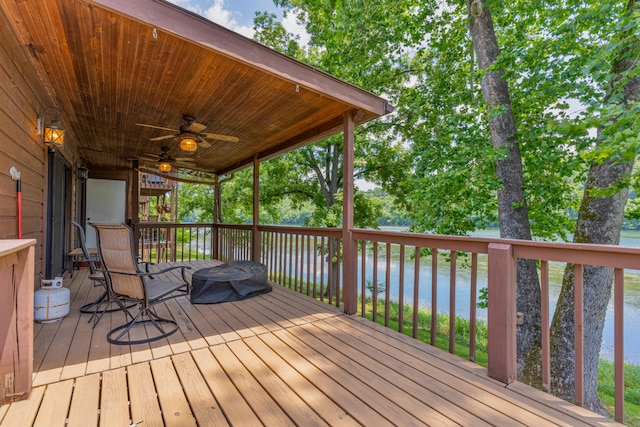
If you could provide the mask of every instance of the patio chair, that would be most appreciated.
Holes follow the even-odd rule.
[[[80,307],[80,313],[92,314],[88,321],[94,320],[94,328],[104,313],[111,313],[121,310],[120,306],[112,307],[112,302],[109,298],[105,277],[103,272],[98,266],[101,262],[99,254],[90,252],[86,244],[86,235],[83,227],[75,221],[71,221],[71,224],[77,228],[78,234],[78,238],[84,258],[78,260],[78,262],[86,262],[90,270],[89,278],[94,286],[103,286],[103,291],[97,299]],[[144,263],[148,273],[149,263]],[[133,306],[130,303],[129,308]]]
[[[80,312],[85,313],[89,313],[93,315],[89,321],[91,321],[98,312],[103,312],[105,311],[100,309],[102,304],[108,301],[108,294],[104,274],[98,270],[97,265],[100,261],[98,254],[92,254],[88,249],[86,243],[86,236],[83,227],[78,223],[71,220],[71,224],[77,228],[78,238],[83,255],[84,258],[77,261],[80,262],[85,262],[89,265],[90,272],[88,277],[94,286],[102,286],[104,289],[100,296],[95,300],[84,305],[80,308]],[[108,311],[120,310],[116,308]]]
[[[156,313],[155,306],[171,298],[189,294],[191,286],[185,275],[186,266],[176,266],[153,272],[141,271],[136,259],[133,232],[129,227],[123,224],[91,224],[97,230],[97,241],[110,300],[116,303],[126,314],[128,322],[111,330],[107,335],[108,342],[122,345],[146,343],[158,340],[175,333],[179,327],[175,320],[161,317]],[[141,333],[147,337],[139,340],[126,337],[133,327],[151,324],[156,329],[148,328]],[[171,281],[152,277],[177,269],[181,269],[181,280]],[[136,314],[131,313],[128,303],[134,303],[138,310]]]

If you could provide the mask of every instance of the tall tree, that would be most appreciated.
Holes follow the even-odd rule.
[[[595,151],[596,160],[591,164],[586,182],[573,241],[577,243],[593,243],[611,245],[618,245],[628,196],[628,189],[639,141],[637,123],[639,117],[640,83],[639,71],[640,39],[637,34],[637,19],[633,19],[633,15],[638,13],[636,0],[630,0],[619,22],[620,34],[610,43],[609,50],[613,55],[610,88],[604,101]],[[613,269],[604,267],[584,266],[584,405],[593,410],[606,414],[597,394],[598,382],[598,367],[605,316],[613,285]],[[551,329],[552,389],[554,393],[568,400],[574,399],[575,364],[574,337],[574,265],[567,265],[559,298]]]
[[[501,188],[497,191],[500,234],[502,238],[531,240],[531,231],[528,214],[527,203],[524,192],[524,178],[522,162],[508,86],[502,69],[491,69],[500,53],[489,8],[479,0],[466,0],[469,22],[469,29],[479,68],[483,73],[481,85],[484,100],[487,105],[488,122],[493,146],[499,150],[504,150],[505,156],[496,162],[496,175],[501,183]],[[534,260],[517,259],[517,297],[516,310],[524,314],[523,322],[517,330],[518,378],[531,383],[540,376],[537,368],[539,364],[541,335],[540,290],[535,262]]]

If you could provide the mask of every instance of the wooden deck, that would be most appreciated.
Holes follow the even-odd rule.
[[[162,426],[343,425],[433,425],[481,426],[485,425],[568,426],[616,424],[611,421],[518,383],[506,387],[487,378],[485,369],[357,317],[344,315],[337,309],[278,286],[270,293],[239,302],[210,305],[191,305],[186,296],[169,301],[159,311],[173,316],[180,324],[180,331],[162,341],[146,345],[118,346],[108,344],[105,336],[110,327],[123,323],[123,314],[106,315],[93,330],[87,314],[79,314],[79,307],[97,296],[99,289],[90,286],[85,269],[65,281],[72,294],[71,314],[57,323],[35,324],[34,387],[30,399],[0,407],[0,426],[83,426],[126,427],[140,422],[140,427]],[[213,260],[189,263],[196,269],[213,265]]]

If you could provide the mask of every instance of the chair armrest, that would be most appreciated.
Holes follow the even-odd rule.
[[[185,274],[185,270],[190,269],[192,268],[189,266],[172,266],[167,268],[160,271],[155,271],[151,273],[155,275],[160,274],[177,269],[181,269],[181,274],[183,282],[187,285],[187,292],[190,293],[191,289],[191,283],[187,278]]]

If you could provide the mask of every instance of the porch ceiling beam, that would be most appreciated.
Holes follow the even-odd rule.
[[[125,15],[159,30],[163,30],[183,39],[233,59],[261,70],[310,90],[372,113],[376,115],[382,115],[392,112],[393,108],[385,100],[355,86],[351,85],[312,67],[297,61],[219,25],[211,22],[200,16],[164,1],[156,0],[89,0],[88,3],[100,6],[120,15]]]

